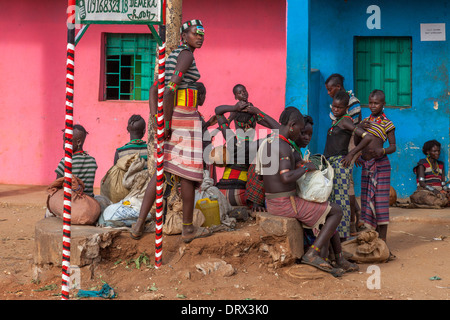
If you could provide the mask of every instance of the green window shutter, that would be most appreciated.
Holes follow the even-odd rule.
[[[385,91],[387,106],[411,106],[412,97],[411,93],[412,49],[412,39],[409,37],[355,37],[355,93],[363,105],[367,105],[370,92],[376,89]]]
[[[156,42],[151,34],[107,34],[106,39],[106,75],[106,100],[149,100],[149,90],[153,77],[156,49]]]

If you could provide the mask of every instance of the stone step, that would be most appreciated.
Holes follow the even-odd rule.
[[[265,245],[265,250],[271,255],[275,265],[279,267],[291,264],[302,257],[304,253],[304,243],[303,228],[301,224],[297,219],[278,216],[267,213],[259,213],[257,216],[257,223],[262,234],[263,248]]]
[[[268,213],[258,213],[256,217],[256,226],[240,230],[216,233],[212,235],[223,245],[229,240],[248,243],[248,247],[255,247],[270,254],[273,267],[282,267],[293,263],[303,255],[303,229],[301,225],[296,219],[276,216]],[[101,251],[111,245],[116,238],[122,242],[131,243],[137,245],[148,241],[152,242],[154,238],[150,237],[137,242],[127,235],[118,237],[123,232],[117,229],[103,228],[93,226],[71,225],[71,255],[70,260],[71,266],[83,267],[100,262],[102,258]],[[62,260],[62,231],[63,223],[60,218],[53,217],[43,219],[37,222],[35,228],[35,241],[34,264],[38,266],[50,265],[61,266]],[[165,238],[166,257],[173,246],[179,246],[178,236],[170,236]],[[201,247],[205,245],[201,238],[189,244],[192,250],[196,247]],[[205,248],[201,250],[215,252],[214,245],[210,248]],[[234,248],[230,243],[224,246]],[[231,253],[236,256],[237,252]],[[239,253],[245,255],[244,251]],[[208,246],[212,246],[210,241]]]
[[[100,251],[110,245],[115,237],[119,235],[121,231],[116,229],[102,228],[84,225],[71,225],[71,252],[70,261],[71,265],[81,267],[92,264],[101,260]],[[63,238],[62,231],[63,223],[62,219],[55,217],[50,217],[38,221],[35,226],[35,241],[34,264],[39,266],[44,265],[62,266],[62,242]]]

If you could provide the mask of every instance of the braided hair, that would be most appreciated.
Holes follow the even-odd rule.
[[[145,131],[146,123],[144,119],[143,119],[141,115],[139,115],[135,114],[131,116],[128,121],[127,131],[131,133],[141,134],[142,136],[140,137],[143,137]]]
[[[280,124],[286,126],[289,122],[289,121],[294,119],[303,121],[304,123],[304,118],[300,111],[296,108],[291,106],[288,107],[287,106],[281,114],[279,120]]]

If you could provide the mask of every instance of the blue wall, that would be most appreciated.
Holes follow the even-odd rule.
[[[341,73],[345,78],[345,89],[353,89],[354,36],[412,36],[412,108],[386,108],[385,113],[394,122],[396,129],[397,151],[389,156],[392,167],[391,185],[395,188],[399,197],[408,197],[416,188],[415,177],[412,172],[412,168],[423,155],[421,150],[424,142],[431,139],[439,140],[442,145],[441,160],[445,161],[447,172],[449,165],[449,103],[450,97],[449,74],[449,63],[450,49],[449,40],[445,41],[422,42],[420,38],[420,23],[446,23],[447,40],[450,36],[449,29],[450,1],[438,0],[427,2],[414,0],[380,1],[311,0],[309,24],[310,38],[310,68],[319,69],[320,75],[311,75],[308,91],[312,99],[308,100],[308,113],[314,116],[315,124],[314,128],[317,141],[311,145],[311,152],[323,152],[327,130],[330,125],[329,113],[331,100],[326,92],[324,81],[331,73]],[[370,5],[378,5],[381,10],[381,29],[368,29],[366,22],[371,15],[365,12]],[[287,37],[288,45],[291,49],[295,47],[295,41],[290,37],[292,22],[288,18]],[[360,194],[360,169],[355,169],[356,193]],[[363,108],[363,118],[371,114],[369,108]],[[288,66],[292,61],[287,59]],[[434,109],[436,102],[439,108]],[[299,28],[298,22],[294,27]],[[291,80],[288,74],[287,81]]]
[[[285,100],[286,106],[296,106],[301,112],[306,114],[308,111],[308,97],[310,77],[310,35],[309,30],[310,8],[310,0],[289,0],[287,3],[287,20],[291,31],[287,30],[287,50],[286,87]]]

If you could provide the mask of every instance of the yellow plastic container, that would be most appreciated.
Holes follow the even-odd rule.
[[[219,205],[217,200],[211,200],[208,198],[204,198],[197,201],[196,206],[197,209],[200,209],[205,217],[205,221],[202,226],[203,227],[210,227],[214,225],[219,225],[221,224],[220,217],[220,212]]]

